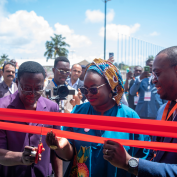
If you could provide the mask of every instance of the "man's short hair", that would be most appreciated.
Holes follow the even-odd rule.
[[[60,60],[61,61],[62,61],[70,63],[70,62],[66,57],[62,56],[58,57],[57,57],[54,62],[54,69]]]
[[[134,69],[140,67],[138,68],[142,68],[142,66],[138,65],[134,67]]]
[[[7,62],[3,65],[2,70],[4,73],[4,69],[6,65],[12,65],[16,70],[16,66],[13,64],[15,63]]]
[[[42,73],[45,79],[45,73],[44,69],[42,65],[36,62],[32,61],[28,61],[23,63],[22,63],[19,68],[18,71],[18,80],[20,80],[21,76],[25,73]]]
[[[15,59],[11,59],[10,62],[15,64],[16,66],[16,60]]]
[[[151,58],[146,60],[146,64],[147,64],[152,61],[154,60]]]
[[[169,59],[172,65],[175,64],[177,64],[177,46],[174,46],[164,49],[157,54],[157,56],[162,53],[165,53],[167,55],[167,59]]]
[[[76,65],[77,65],[81,66],[82,69],[82,66],[79,64],[73,64],[71,68],[71,69]]]

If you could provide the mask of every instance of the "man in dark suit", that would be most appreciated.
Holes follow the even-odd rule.
[[[104,152],[104,158],[110,162],[113,165],[119,168],[126,170],[135,175],[139,177],[163,177],[167,176],[172,177],[177,177],[177,153],[171,152],[157,151],[156,155],[153,161],[154,162],[141,159],[131,157],[121,145],[115,142],[108,140],[104,145],[103,154]],[[177,98],[177,46],[176,46],[165,49],[158,53],[154,61],[152,69],[153,69],[153,82],[161,99],[169,100],[170,101],[167,105],[168,110],[165,116],[163,117],[164,108],[166,107],[166,104],[161,107],[158,112],[157,120],[162,121],[160,120],[173,121],[177,121],[177,106],[177,102],[176,104]],[[153,137],[156,141],[168,143],[177,143],[177,138],[157,137]],[[175,110],[171,113],[172,108]]]

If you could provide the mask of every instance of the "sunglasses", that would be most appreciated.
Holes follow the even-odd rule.
[[[58,70],[60,69],[55,68],[60,74],[65,75],[63,74],[70,75],[70,71]]]
[[[97,94],[98,93],[98,89],[103,86],[107,84],[106,82],[105,84],[103,84],[97,87],[91,87],[88,89],[84,87],[81,87],[80,90],[82,94],[86,95],[90,92],[92,94]]]

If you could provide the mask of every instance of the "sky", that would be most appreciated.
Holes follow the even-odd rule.
[[[50,36],[54,36],[54,34],[62,34],[63,37],[66,37],[66,42],[70,44],[68,57],[72,64],[73,64],[85,59],[91,61],[95,58],[103,58],[104,52],[104,7],[105,3],[101,0],[29,0],[0,0],[0,55],[5,54],[9,56],[9,58],[20,59],[24,61],[27,59],[46,63],[46,59],[44,55],[45,50],[46,52],[45,41],[50,40]],[[177,0],[112,0],[107,2],[107,31],[106,54],[107,59],[109,52],[113,52],[116,60],[117,56],[117,37],[119,33],[134,37],[151,43],[165,47],[168,47],[176,45],[177,37],[176,33],[177,25],[176,21],[177,13],[176,9],[177,5]],[[52,59],[47,63],[53,63]]]

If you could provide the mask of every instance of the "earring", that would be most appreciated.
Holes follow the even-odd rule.
[[[109,96],[109,98],[112,98],[112,93],[110,93]]]

